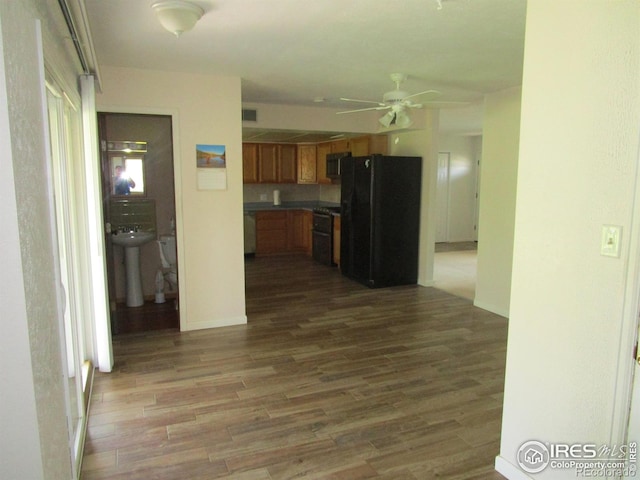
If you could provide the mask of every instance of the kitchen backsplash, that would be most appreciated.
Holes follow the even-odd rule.
[[[262,202],[273,203],[273,194],[274,190],[280,190],[280,198],[283,203],[294,201],[323,201],[335,203],[340,203],[340,185],[309,185],[287,184],[244,184],[244,203]]]
[[[340,191],[341,185],[320,185],[320,191],[319,200],[325,202],[340,203],[341,195]]]

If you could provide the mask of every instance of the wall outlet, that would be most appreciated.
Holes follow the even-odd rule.
[[[267,194],[263,194],[265,193],[261,194],[260,195],[260,201],[267,201]]]
[[[620,254],[621,233],[622,227],[615,225],[602,225],[601,250],[601,255],[613,257],[619,258]]]

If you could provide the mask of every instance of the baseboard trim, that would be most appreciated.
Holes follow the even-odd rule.
[[[243,325],[247,324],[247,319],[246,315],[238,317],[226,318],[217,319],[209,321],[197,322],[181,324],[180,328],[182,332],[183,331],[190,331],[224,327],[229,326],[239,325]]]
[[[508,310],[504,310],[503,308],[496,307],[495,305],[487,304],[481,301],[474,300],[474,306],[483,309],[501,316],[508,319],[509,318],[509,314]]]
[[[532,477],[528,476],[527,474],[505,459],[501,456],[497,456],[495,459],[495,470],[509,480],[532,480]]]

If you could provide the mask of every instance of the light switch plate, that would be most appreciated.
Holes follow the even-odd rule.
[[[614,257],[618,258],[620,255],[620,248],[622,227],[615,225],[602,225],[601,251],[601,255],[606,256]]]

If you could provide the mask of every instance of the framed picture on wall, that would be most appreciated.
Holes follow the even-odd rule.
[[[226,161],[226,147],[223,145],[218,145],[196,144],[196,151],[197,182],[199,190],[225,190],[227,186]]]

